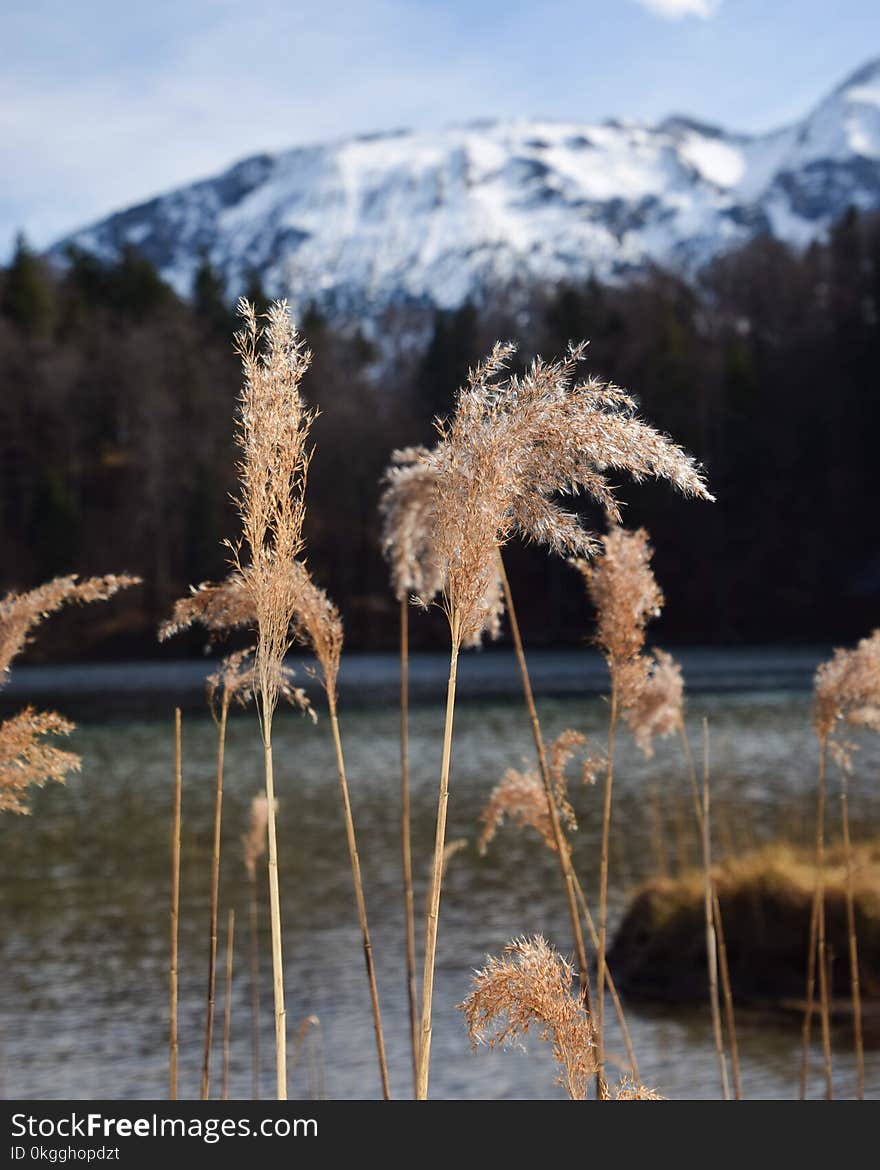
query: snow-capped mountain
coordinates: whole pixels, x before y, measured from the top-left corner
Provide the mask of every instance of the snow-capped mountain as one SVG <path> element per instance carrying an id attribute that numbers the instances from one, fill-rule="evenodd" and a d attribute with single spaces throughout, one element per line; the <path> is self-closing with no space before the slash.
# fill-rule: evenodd
<path id="1" fill-rule="evenodd" d="M 219 176 L 174 191 L 85 228 L 54 246 L 58 256 L 68 243 L 110 259 L 126 244 L 136 245 L 183 295 L 190 291 L 194 273 L 205 253 L 225 278 L 231 295 L 239 292 L 255 269 L 272 295 L 287 295 L 295 306 L 314 301 L 339 317 L 374 313 L 394 303 L 411 302 L 451 307 L 510 282 L 611 277 L 652 262 L 688 270 L 758 233 L 770 233 L 799 247 L 822 235 L 849 206 L 880 209 L 880 62 L 879 58 L 853 74 L 799 123 L 767 135 L 746 136 L 677 116 L 654 126 L 614 120 L 598 124 L 537 121 L 481 122 L 430 133 L 400 132 L 372 135 L 249 158 Z"/>

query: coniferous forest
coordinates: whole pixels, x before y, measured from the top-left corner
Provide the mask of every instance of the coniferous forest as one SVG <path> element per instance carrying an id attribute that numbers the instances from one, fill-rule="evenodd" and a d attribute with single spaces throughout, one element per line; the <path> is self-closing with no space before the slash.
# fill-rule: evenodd
<path id="1" fill-rule="evenodd" d="M 880 589 L 880 563 L 871 539 L 880 497 L 876 440 L 880 407 L 880 218 L 849 213 L 823 242 L 800 254 L 766 237 L 722 258 L 692 279 L 654 270 L 617 283 L 496 291 L 482 303 L 443 313 L 405 305 L 375 323 L 373 336 L 333 323 L 315 307 L 297 321 L 316 354 L 303 391 L 321 406 L 309 479 L 309 562 L 344 612 L 350 649 L 386 649 L 395 645 L 397 613 L 379 546 L 378 483 L 392 448 L 433 440 L 432 418 L 446 413 L 468 369 L 501 336 L 519 343 L 519 361 L 560 352 L 569 340 L 589 339 L 588 369 L 633 391 L 646 415 L 702 460 L 718 504 L 684 514 L 687 503 L 648 483 L 632 493 L 626 523 L 648 527 L 656 546 L 656 568 L 668 597 L 663 626 L 664 642 L 846 641 L 858 636 L 876 620 Z M 227 573 L 222 537 L 234 529 L 234 451 L 229 425 L 239 387 L 239 365 L 229 343 L 237 319 L 217 274 L 205 259 L 187 300 L 176 295 L 134 250 L 109 266 L 83 253 L 71 253 L 64 268 L 53 268 L 21 241 L 0 282 L 0 589 L 25 588 L 60 573 L 123 570 L 144 577 L 144 587 L 109 607 L 103 622 L 77 627 L 77 653 L 141 655 L 154 652 L 156 626 L 188 584 Z M 573 573 L 540 549 L 510 549 L 523 625 L 532 644 L 558 645 L 583 639 L 582 597 Z M 442 619 L 412 623 L 414 648 L 442 645 Z M 37 651 L 45 656 L 66 653 L 64 620 Z M 256 275 L 246 295 L 260 308 L 268 299 Z"/>

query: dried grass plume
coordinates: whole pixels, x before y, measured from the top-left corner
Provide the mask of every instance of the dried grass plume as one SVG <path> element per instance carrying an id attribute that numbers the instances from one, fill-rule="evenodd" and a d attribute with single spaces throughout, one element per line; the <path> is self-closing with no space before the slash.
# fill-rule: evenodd
<path id="1" fill-rule="evenodd" d="M 535 1027 L 541 1039 L 552 1044 L 553 1055 L 559 1070 L 557 1081 L 574 1101 L 586 1099 L 589 1082 L 595 1072 L 591 1023 L 579 997 L 571 991 L 575 973 L 571 965 L 539 936 L 514 940 L 506 946 L 501 957 L 490 957 L 485 967 L 474 974 L 472 991 L 458 1007 L 464 1013 L 472 1045 L 486 1044 L 491 1047 L 524 1038 Z"/>
<path id="2" fill-rule="evenodd" d="M 621 389 L 593 378 L 577 383 L 575 375 L 585 347 L 574 348 L 562 361 L 536 360 L 521 377 L 506 374 L 514 347 L 498 343 L 486 360 L 474 369 L 459 394 L 453 419 L 438 423 L 440 441 L 426 458 L 437 473 L 436 555 L 444 580 L 444 605 L 451 622 L 457 621 L 459 642 L 468 641 L 485 623 L 485 599 L 490 592 L 496 551 L 515 534 L 566 555 L 590 555 L 596 548 L 595 538 L 583 528 L 578 517 L 560 506 L 557 497 L 584 491 L 593 497 L 616 523 L 620 516 L 608 473 L 626 470 L 637 482 L 649 477 L 667 479 L 684 492 L 711 500 L 699 467 L 683 450 L 635 416 L 635 402 Z"/>
<path id="3" fill-rule="evenodd" d="M 81 764 L 80 757 L 74 753 L 60 749 L 44 741 L 45 736 L 69 736 L 75 728 L 74 724 L 53 712 L 36 712 L 29 707 L 0 724 L 0 812 L 29 814 L 26 796 L 29 787 L 40 787 L 49 782 L 63 783 L 70 772 L 79 771 Z"/>

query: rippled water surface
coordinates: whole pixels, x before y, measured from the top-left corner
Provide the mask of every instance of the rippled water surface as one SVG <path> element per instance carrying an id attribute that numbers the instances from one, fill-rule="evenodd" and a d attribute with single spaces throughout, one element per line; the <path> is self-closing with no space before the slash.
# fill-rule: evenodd
<path id="1" fill-rule="evenodd" d="M 0 879 L 3 981 L 0 990 L 0 1094 L 19 1097 L 146 1098 L 165 1095 L 167 1084 L 167 979 L 172 739 L 170 714 L 163 720 L 83 725 L 75 736 L 84 769 L 65 786 L 37 792 L 31 819 L 4 817 L 0 823 Z M 471 1052 L 460 1013 L 453 1007 L 467 994 L 471 970 L 515 935 L 540 931 L 567 951 L 569 931 L 554 858 L 532 836 L 504 828 L 482 859 L 473 846 L 478 812 L 501 772 L 531 757 L 529 726 L 517 701 L 482 704 L 471 695 L 456 720 L 448 837 L 470 840 L 451 862 L 442 905 L 432 1058 L 432 1094 L 455 1098 L 558 1097 L 551 1059 L 536 1038 L 524 1049 Z M 292 1078 L 291 1095 L 349 1098 L 379 1095 L 371 1019 L 327 721 L 312 723 L 285 711 L 276 721 L 276 753 L 287 997 L 291 1039 L 305 1016 L 318 1016 Z M 809 832 L 815 761 L 807 693 L 698 694 L 691 703 L 691 735 L 700 738 L 699 715 L 710 716 L 717 848 L 735 850 L 782 832 L 796 838 Z M 342 724 L 377 963 L 394 1092 L 404 1096 L 410 1087 L 399 866 L 397 711 L 390 705 L 343 710 Z M 185 718 L 180 1005 L 181 1095 L 198 1095 L 205 984 L 215 729 L 207 715 Z M 647 794 L 653 784 L 663 807 L 666 863 L 695 857 L 680 750 L 665 742 L 647 764 L 623 735 L 615 781 L 615 830 L 612 857 L 613 913 L 619 915 L 629 889 L 658 864 Z M 238 924 L 232 1008 L 231 1096 L 250 1095 L 251 1065 L 247 935 L 248 894 L 239 841 L 261 780 L 259 740 L 252 713 L 240 713 L 229 724 L 220 916 L 234 907 Z M 707 1010 L 655 1010 L 632 1004 L 627 1011 L 644 1081 L 671 1098 L 719 1095 Z M 739 1021 L 743 1088 L 750 1098 L 795 1096 L 799 1059 L 798 1027 L 741 1013 Z M 432 836 L 443 712 L 434 704 L 414 708 L 411 733 L 417 907 L 422 907 Z M 572 725 L 602 739 L 607 708 L 599 697 L 542 701 L 546 736 Z M 579 787 L 572 791 L 580 822 L 575 860 L 587 890 L 596 890 L 599 791 Z M 263 1093 L 271 1094 L 272 1027 L 267 915 L 261 887 Z M 880 824 L 879 795 L 856 782 L 853 813 L 862 833 Z M 838 1095 L 851 1095 L 855 1071 L 843 1036 L 834 1055 Z M 858 766 L 861 776 L 876 777 L 878 756 L 866 741 Z M 880 1053 L 868 1059 L 868 1093 L 880 1096 Z"/>

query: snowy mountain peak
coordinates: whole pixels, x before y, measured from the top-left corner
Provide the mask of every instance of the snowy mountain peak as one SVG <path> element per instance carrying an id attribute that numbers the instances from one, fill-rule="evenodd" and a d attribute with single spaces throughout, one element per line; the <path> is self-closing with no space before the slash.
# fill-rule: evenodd
<path id="1" fill-rule="evenodd" d="M 591 272 L 607 279 L 652 263 L 691 270 L 754 235 L 767 232 L 800 246 L 821 235 L 850 206 L 880 209 L 880 58 L 851 75 L 799 123 L 767 135 L 743 136 L 680 114 L 653 126 L 619 119 L 590 124 L 532 119 L 477 121 L 434 132 L 395 130 L 248 158 L 219 175 L 122 212 L 74 234 L 52 250 L 60 256 L 69 243 L 110 259 L 126 245 L 136 245 L 180 292 L 187 294 L 202 256 L 206 253 L 236 295 L 256 269 L 270 294 L 288 296 L 296 307 L 312 301 L 339 317 L 368 316 L 392 304 L 412 302 L 452 307 L 505 286 L 532 281 L 581 280 Z"/>

